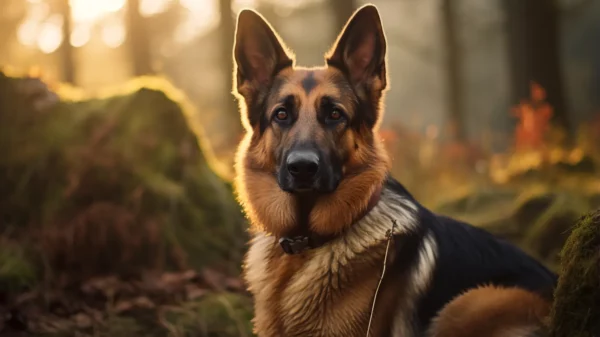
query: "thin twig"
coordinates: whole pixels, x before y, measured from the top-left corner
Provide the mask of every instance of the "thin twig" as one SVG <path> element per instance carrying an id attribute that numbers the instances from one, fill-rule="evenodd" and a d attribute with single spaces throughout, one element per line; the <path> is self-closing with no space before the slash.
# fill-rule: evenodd
<path id="1" fill-rule="evenodd" d="M 396 220 L 392 220 L 392 228 L 386 232 L 386 236 L 387 242 L 384 258 L 382 274 L 381 274 L 379 282 L 374 295 L 373 303 L 368 324 L 366 337 L 369 337 L 370 333 L 371 326 L 373 318 L 377 296 L 386 271 L 387 260 L 390 244 L 391 243 L 396 225 Z"/>

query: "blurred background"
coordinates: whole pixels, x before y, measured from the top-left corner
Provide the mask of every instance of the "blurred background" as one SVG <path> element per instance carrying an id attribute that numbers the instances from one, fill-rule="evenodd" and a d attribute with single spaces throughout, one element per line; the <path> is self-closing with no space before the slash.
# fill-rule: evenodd
<path id="1" fill-rule="evenodd" d="M 0 335 L 49 334 L 55 336 L 250 336 L 251 303 L 240 280 L 241 259 L 246 248 L 246 224 L 231 189 L 233 155 L 243 132 L 236 104 L 231 92 L 232 48 L 236 13 L 243 8 L 254 8 L 264 15 L 296 54 L 298 65 L 318 66 L 352 12 L 366 2 L 352 0 L 5 0 L 0 5 L 0 330 Z M 472 222 L 514 242 L 555 269 L 559 252 L 576 218 L 600 205 L 600 0 L 377 0 L 387 37 L 390 83 L 380 134 L 393 160 L 393 174 L 423 203 L 434 210 Z"/>

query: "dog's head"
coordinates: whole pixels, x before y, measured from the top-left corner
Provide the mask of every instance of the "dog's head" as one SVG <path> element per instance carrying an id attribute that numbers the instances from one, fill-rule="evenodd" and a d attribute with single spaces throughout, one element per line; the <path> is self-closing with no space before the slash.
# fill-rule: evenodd
<path id="1" fill-rule="evenodd" d="M 265 19 L 253 10 L 243 10 L 238 17 L 234 49 L 235 69 L 235 92 L 239 98 L 243 121 L 248 133 L 238 153 L 238 189 L 245 205 L 257 203 L 263 190 L 278 197 L 264 197 L 278 204 L 291 204 L 286 207 L 265 205 L 250 207 L 250 213 L 262 218 L 282 217 L 282 207 L 294 214 L 293 198 L 308 195 L 318 200 L 312 213 L 319 213 L 319 204 L 345 202 L 348 208 L 356 198 L 358 212 L 372 191 L 383 179 L 387 170 L 388 161 L 376 136 L 376 130 L 382 114 L 380 107 L 383 94 L 387 85 L 386 62 L 386 43 L 381 21 L 376 7 L 368 5 L 356 11 L 339 36 L 333 48 L 326 56 L 326 66 L 316 68 L 295 67 L 294 58 Z M 272 213 L 261 217 L 259 208 Z M 311 227 L 316 222 L 311 218 Z"/>

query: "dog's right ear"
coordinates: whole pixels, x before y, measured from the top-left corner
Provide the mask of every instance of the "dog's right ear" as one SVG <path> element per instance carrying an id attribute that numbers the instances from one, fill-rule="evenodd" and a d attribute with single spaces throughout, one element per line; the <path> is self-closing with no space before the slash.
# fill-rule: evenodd
<path id="1" fill-rule="evenodd" d="M 339 36 L 332 50 L 329 54 L 326 59 L 328 65 L 336 67 L 346 73 L 352 84 L 362 86 L 373 86 L 373 82 L 378 82 L 377 88 L 382 91 L 386 86 L 387 79 L 386 68 L 386 40 L 379 12 L 375 6 L 368 4 L 358 9 L 348 21 L 342 32 Z"/>
<path id="2" fill-rule="evenodd" d="M 272 28 L 260 14 L 250 9 L 244 9 L 239 13 L 236 28 L 234 50 L 236 91 L 243 96 L 248 106 L 255 104 L 255 99 L 260 92 L 269 88 L 275 75 L 284 68 L 293 65 L 293 60 L 287 53 L 286 48 Z M 260 112 L 255 113 L 248 111 L 248 119 L 253 127 L 260 119 Z"/>

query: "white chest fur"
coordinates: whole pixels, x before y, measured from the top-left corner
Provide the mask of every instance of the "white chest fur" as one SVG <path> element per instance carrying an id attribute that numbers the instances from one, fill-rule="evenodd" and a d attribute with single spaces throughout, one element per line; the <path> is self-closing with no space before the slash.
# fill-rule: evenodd
<path id="1" fill-rule="evenodd" d="M 324 246 L 296 256 L 283 255 L 274 237 L 259 232 L 253 239 L 245 262 L 245 277 L 255 301 L 255 324 L 260 337 L 289 336 L 342 336 L 347 337 L 362 336 L 367 322 L 375 290 L 380 276 L 385 248 L 386 232 L 391 229 L 394 219 L 397 224 L 394 234 L 406 232 L 416 226 L 415 206 L 407 200 L 400 198 L 391 191 L 384 190 L 380 201 L 365 217 L 351 227 L 340 237 Z M 431 237 L 426 236 L 412 274 L 411 286 L 416 294 L 429 277 L 435 258 L 435 243 Z M 404 324 L 397 324 L 393 333 L 406 333 L 410 330 Z M 398 319 L 404 321 L 403 313 L 398 312 Z"/>

